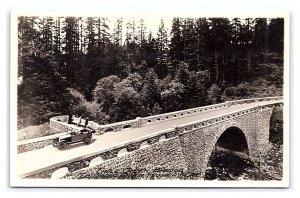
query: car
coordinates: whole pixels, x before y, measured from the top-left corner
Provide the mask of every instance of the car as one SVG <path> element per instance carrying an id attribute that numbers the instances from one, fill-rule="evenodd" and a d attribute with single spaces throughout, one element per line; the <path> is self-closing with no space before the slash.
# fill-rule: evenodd
<path id="1" fill-rule="evenodd" d="M 59 148 L 57 149 L 62 150 L 66 148 L 68 144 L 79 143 L 77 142 L 82 142 L 87 145 L 91 143 L 92 138 L 92 134 L 95 133 L 95 130 L 87 127 L 73 131 L 69 132 L 61 136 L 54 139 L 53 142 L 53 146 Z"/>

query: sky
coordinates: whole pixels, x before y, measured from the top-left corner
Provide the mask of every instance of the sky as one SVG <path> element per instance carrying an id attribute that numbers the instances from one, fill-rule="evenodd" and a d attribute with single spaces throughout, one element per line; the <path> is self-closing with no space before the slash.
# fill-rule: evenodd
<path id="1" fill-rule="evenodd" d="M 131 24 L 134 19 L 136 26 L 136 28 L 138 28 L 140 24 L 140 20 L 142 19 L 144 20 L 144 24 L 146 28 L 145 30 L 146 34 L 145 33 L 146 39 L 151 31 L 152 32 L 152 36 L 155 37 L 157 37 L 157 33 L 162 20 L 163 20 L 165 29 L 167 30 L 168 35 L 170 34 L 172 23 L 173 17 L 163 17 L 155 16 L 149 17 L 145 16 L 141 17 L 135 17 L 137 16 L 133 17 L 122 17 L 123 21 L 122 30 L 122 43 L 126 42 L 125 41 L 126 35 L 126 25 L 129 21 Z M 109 25 L 111 34 L 112 33 L 114 29 L 114 27 L 118 18 L 116 17 L 108 17 L 108 18 L 110 22 Z M 137 29 L 136 29 L 137 31 L 139 30 Z"/>
<path id="2" fill-rule="evenodd" d="M 158 30 L 160 23 L 161 25 L 161 20 L 163 20 L 165 27 L 169 35 L 171 29 L 173 17 L 169 17 L 151 16 L 144 16 L 138 17 L 140 16 L 136 16 L 134 17 L 122 17 L 123 21 L 123 38 L 125 38 L 126 30 L 126 25 L 129 21 L 131 22 L 134 20 L 136 24 L 136 28 L 137 27 L 139 26 L 139 22 L 142 18 L 144 21 L 144 23 L 146 27 L 146 36 L 151 31 L 153 36 L 156 37 Z M 113 31 L 115 23 L 116 23 L 118 17 L 108 17 L 109 21 L 110 19 L 110 24 L 109 24 L 111 32 L 112 31 Z"/>

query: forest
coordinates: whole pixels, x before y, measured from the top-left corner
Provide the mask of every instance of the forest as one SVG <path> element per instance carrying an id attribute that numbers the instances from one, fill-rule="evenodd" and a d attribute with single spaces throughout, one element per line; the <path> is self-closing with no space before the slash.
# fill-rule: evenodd
<path id="1" fill-rule="evenodd" d="M 146 116 L 212 104 L 235 99 L 283 95 L 283 89 L 284 18 L 182 18 L 174 17 L 170 27 L 166 27 L 162 18 L 156 33 L 149 30 L 144 19 L 133 19 L 126 21 L 119 17 L 111 26 L 109 19 L 104 17 L 34 17 L 22 16 L 18 18 L 18 129 L 34 125 L 38 125 L 48 122 L 51 117 L 63 114 L 72 114 L 93 120 L 101 124 L 111 123 Z"/>

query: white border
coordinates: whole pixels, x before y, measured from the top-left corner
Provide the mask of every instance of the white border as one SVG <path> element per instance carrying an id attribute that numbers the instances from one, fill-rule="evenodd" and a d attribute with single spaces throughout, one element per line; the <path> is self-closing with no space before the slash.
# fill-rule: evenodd
<path id="1" fill-rule="evenodd" d="M 288 187 L 289 183 L 289 134 L 288 136 L 289 126 L 289 71 L 289 14 L 285 11 L 269 11 L 261 12 L 245 10 L 239 10 L 239 11 L 228 9 L 222 11 L 218 10 L 210 11 L 207 10 L 199 12 L 199 9 L 194 8 L 184 9 L 186 8 L 166 9 L 162 12 L 158 9 L 153 10 L 153 8 L 132 8 L 126 9 L 113 8 L 102 10 L 100 15 L 98 11 L 92 10 L 88 10 L 79 12 L 77 11 L 64 10 L 52 11 L 43 11 L 29 10 L 25 11 L 15 10 L 11 16 L 11 79 L 10 77 L 11 89 L 10 101 L 11 103 L 10 110 L 11 114 L 10 121 L 11 138 L 10 151 L 11 162 L 10 169 L 11 179 L 9 184 L 13 186 L 46 187 L 131 187 Z M 91 181 L 77 180 L 73 181 L 69 180 L 56 180 L 52 181 L 38 180 L 27 180 L 15 179 L 16 177 L 14 170 L 16 150 L 16 136 L 16 119 L 17 111 L 16 107 L 17 99 L 17 94 L 16 90 L 17 86 L 17 34 L 17 16 L 27 15 L 30 16 L 85 16 L 116 16 L 116 12 L 118 16 L 125 16 L 135 17 L 155 14 L 164 17 L 174 16 L 189 17 L 254 17 L 285 17 L 285 38 L 284 71 L 284 132 L 284 174 L 282 182 L 274 181 L 228 181 L 224 182 L 212 181 L 181 181 L 173 180 L 169 181 L 165 180 L 157 180 L 153 181 L 143 180 L 133 180 L 129 181 L 125 180 L 95 180 Z"/>

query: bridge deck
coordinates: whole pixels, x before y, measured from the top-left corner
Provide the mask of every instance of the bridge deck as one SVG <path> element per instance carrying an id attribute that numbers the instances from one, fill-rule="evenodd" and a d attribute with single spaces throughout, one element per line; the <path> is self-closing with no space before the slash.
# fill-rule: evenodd
<path id="1" fill-rule="evenodd" d="M 241 109 L 254 107 L 258 105 L 262 105 L 271 104 L 275 101 L 265 101 L 261 102 L 247 104 L 242 104 L 228 107 L 223 109 L 219 109 L 207 112 L 196 114 L 186 117 L 181 117 L 181 118 L 163 121 L 153 124 L 145 125 L 139 128 L 129 128 L 122 131 L 116 132 L 110 132 L 100 136 L 94 135 L 91 145 L 83 145 L 83 143 L 76 144 L 67 146 L 66 150 L 61 151 L 51 145 L 47 146 L 43 148 L 23 153 L 17 154 L 16 161 L 16 165 L 17 175 L 22 175 L 29 172 L 47 167 L 51 165 L 60 163 L 89 154 L 101 151 L 131 140 L 137 138 L 147 135 L 156 133 L 162 130 L 171 128 L 177 125 L 181 125 L 189 123 L 206 119 L 212 117 L 228 113 L 231 113 Z"/>

